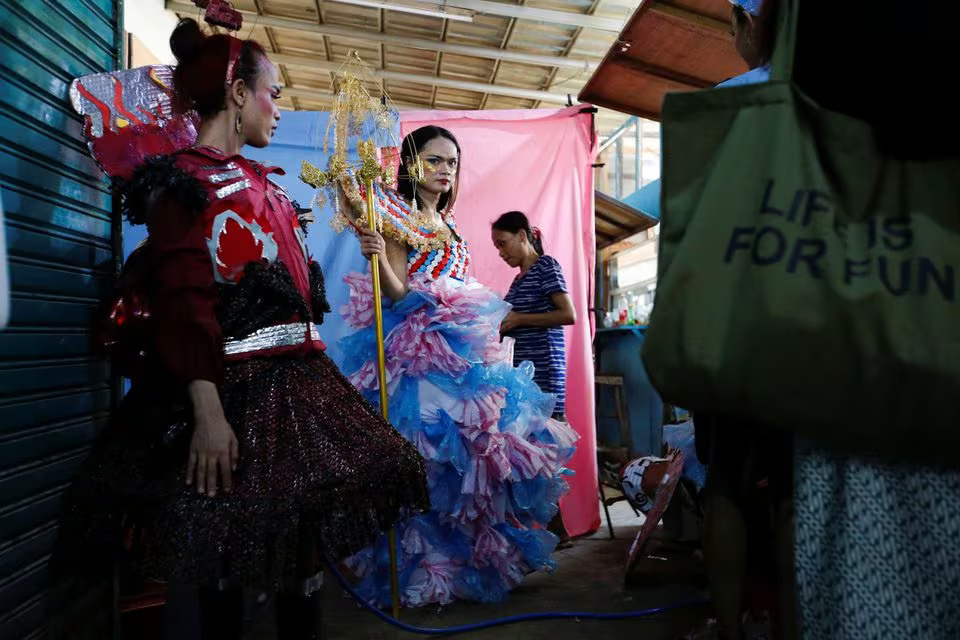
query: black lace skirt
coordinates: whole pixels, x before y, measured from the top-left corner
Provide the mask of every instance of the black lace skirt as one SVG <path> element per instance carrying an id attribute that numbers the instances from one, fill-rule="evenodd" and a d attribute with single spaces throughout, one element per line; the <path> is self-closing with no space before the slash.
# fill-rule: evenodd
<path id="1" fill-rule="evenodd" d="M 368 546 L 399 517 L 429 508 L 423 459 L 415 449 L 374 411 L 324 353 L 303 357 L 258 358 L 228 363 L 220 390 L 226 416 L 239 442 L 239 463 L 233 475 L 233 491 L 209 498 L 184 484 L 191 427 L 183 418 L 185 404 L 154 386 L 140 385 L 128 394 L 109 431 L 95 449 L 69 495 L 61 535 L 61 559 L 68 564 L 104 558 L 123 547 L 144 576 L 162 580 L 174 579 L 202 585 L 223 578 L 243 585 L 270 586 L 305 573 L 298 565 L 305 543 L 335 562 Z"/>

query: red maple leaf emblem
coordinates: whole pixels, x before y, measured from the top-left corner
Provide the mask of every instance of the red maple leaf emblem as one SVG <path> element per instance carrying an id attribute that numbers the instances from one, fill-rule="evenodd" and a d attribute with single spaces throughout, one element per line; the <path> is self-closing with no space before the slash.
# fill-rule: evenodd
<path id="1" fill-rule="evenodd" d="M 226 220 L 218 238 L 216 254 L 216 268 L 219 274 L 225 281 L 236 282 L 242 277 L 243 271 L 248 263 L 263 260 L 263 242 L 254 235 L 250 228 L 241 224 L 235 219 L 231 217 Z"/>

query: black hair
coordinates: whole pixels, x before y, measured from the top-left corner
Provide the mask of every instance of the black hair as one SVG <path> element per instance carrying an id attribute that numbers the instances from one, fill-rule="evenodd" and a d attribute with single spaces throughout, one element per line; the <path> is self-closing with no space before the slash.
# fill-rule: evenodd
<path id="1" fill-rule="evenodd" d="M 526 215 L 519 211 L 511 211 L 501 215 L 492 225 L 492 229 L 516 234 L 523 230 L 528 240 L 531 244 L 538 255 L 543 256 L 544 252 L 542 244 L 542 239 L 538 230 L 532 228 Z"/>
<path id="2" fill-rule="evenodd" d="M 231 43 L 238 40 L 227 34 L 206 35 L 196 20 L 190 18 L 183 18 L 170 36 L 170 47 L 178 62 L 174 72 L 174 109 L 181 114 L 194 109 L 203 120 L 215 115 L 226 108 L 227 102 L 226 74 L 230 61 Z M 232 80 L 243 79 L 246 85 L 253 89 L 261 68 L 261 60 L 266 58 L 266 52 L 260 44 L 252 40 L 243 40 L 240 45 L 239 56 L 232 73 Z"/>
<path id="3" fill-rule="evenodd" d="M 461 150 L 458 142 L 452 132 L 444 128 L 430 125 L 415 129 L 402 140 L 400 151 L 400 161 L 398 169 L 396 190 L 409 202 L 415 200 L 416 190 L 416 182 L 410 175 L 407 168 L 408 163 L 414 163 L 421 150 L 432 140 L 439 138 L 445 138 L 451 141 L 456 148 L 459 157 Z M 454 180 L 453 187 L 450 191 L 440 195 L 437 207 L 438 211 L 444 211 L 455 200 L 455 196 L 458 185 L 458 180 Z M 457 178 L 459 178 L 459 163 L 457 169 Z"/>
<path id="4" fill-rule="evenodd" d="M 741 30 L 750 28 L 750 18 L 746 10 L 741 5 L 734 4 L 732 8 L 733 16 L 738 30 Z"/>
<path id="5" fill-rule="evenodd" d="M 777 23 L 779 4 L 778 0 L 764 0 L 758 16 L 751 16 L 741 5 L 733 4 L 732 13 L 738 32 L 750 30 L 750 38 L 760 66 L 771 62 L 776 37 Z"/>

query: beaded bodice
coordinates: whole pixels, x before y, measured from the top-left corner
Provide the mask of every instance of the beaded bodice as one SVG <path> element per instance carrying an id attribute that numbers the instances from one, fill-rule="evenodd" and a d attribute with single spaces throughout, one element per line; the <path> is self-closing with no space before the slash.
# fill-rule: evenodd
<path id="1" fill-rule="evenodd" d="M 446 276 L 462 281 L 466 279 L 470 260 L 468 243 L 459 233 L 452 210 L 442 213 L 443 225 L 435 225 L 428 221 L 418 212 L 396 191 L 379 183 L 374 183 L 374 207 L 377 213 L 381 233 L 411 247 L 408 254 L 408 276 L 420 275 L 432 280 Z M 364 187 L 355 183 L 358 193 L 357 204 L 363 204 L 364 214 L 357 223 L 364 226 L 366 219 L 366 210 Z"/>
<path id="2" fill-rule="evenodd" d="M 422 250 L 411 246 L 408 256 L 408 276 L 420 274 L 432 280 L 446 276 L 462 281 L 466 279 L 470 258 L 468 244 L 458 233 L 452 215 L 444 218 L 451 232 L 449 240 L 441 247 L 426 250 Z"/>

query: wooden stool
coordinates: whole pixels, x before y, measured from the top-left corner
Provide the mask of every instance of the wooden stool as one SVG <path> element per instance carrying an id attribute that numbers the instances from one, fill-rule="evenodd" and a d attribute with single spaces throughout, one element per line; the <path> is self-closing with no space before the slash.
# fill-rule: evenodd
<path id="1" fill-rule="evenodd" d="M 598 460 L 598 489 L 606 517 L 610 540 L 615 537 L 608 506 L 627 498 L 622 496 L 607 498 L 604 489 L 604 484 L 620 491 L 619 480 L 614 469 L 629 461 L 632 449 L 632 435 L 627 408 L 623 401 L 623 390 L 624 380 L 622 375 L 598 372 L 595 376 L 595 384 L 597 388 L 597 397 L 599 397 L 599 387 L 603 385 L 611 388 L 615 406 L 615 415 L 604 415 L 601 411 L 601 403 L 597 402 L 596 409 L 597 425 L 601 418 L 617 417 L 620 439 L 620 446 L 607 446 L 600 444 L 598 436 L 597 452 Z"/>

